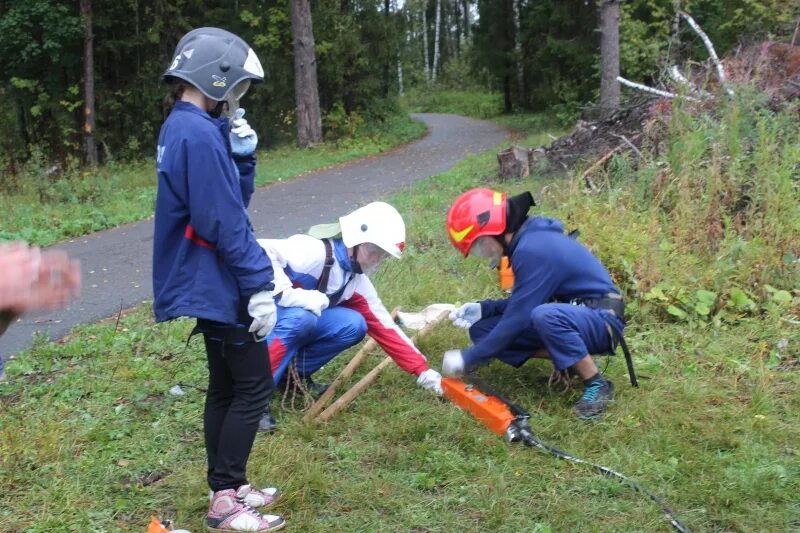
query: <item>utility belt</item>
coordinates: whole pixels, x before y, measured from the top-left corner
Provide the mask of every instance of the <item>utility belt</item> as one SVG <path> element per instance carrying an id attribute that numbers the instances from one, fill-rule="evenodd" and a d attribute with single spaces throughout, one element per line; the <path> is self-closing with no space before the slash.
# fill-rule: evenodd
<path id="1" fill-rule="evenodd" d="M 604 296 L 599 298 L 581 298 L 569 301 L 576 305 L 582 305 L 594 309 L 600 309 L 609 311 L 622 320 L 625 321 L 625 308 L 624 301 L 621 295 L 614 293 L 609 293 Z"/>
<path id="2" fill-rule="evenodd" d="M 625 309 L 623 297 L 616 293 L 607 293 L 606 295 L 598 298 L 579 298 L 567 301 L 567 303 L 584 306 L 589 308 L 606 310 L 613 314 L 621 320 L 625 321 Z M 611 341 L 611 354 L 616 351 L 617 346 L 621 347 L 624 354 L 631 384 L 635 387 L 639 387 L 633 365 L 632 357 L 622 332 L 617 329 L 614 324 L 606 320 L 606 325 Z"/>

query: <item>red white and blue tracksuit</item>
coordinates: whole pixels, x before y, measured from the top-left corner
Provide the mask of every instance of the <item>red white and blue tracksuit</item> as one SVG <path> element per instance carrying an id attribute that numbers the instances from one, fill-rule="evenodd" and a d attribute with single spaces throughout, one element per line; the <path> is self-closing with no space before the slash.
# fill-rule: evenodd
<path id="1" fill-rule="evenodd" d="M 600 299 L 609 294 L 620 294 L 606 268 L 584 245 L 564 233 L 563 224 L 558 220 L 542 217 L 531 217 L 519 228 L 509 246 L 510 259 L 515 282 L 509 299 L 481 301 L 481 319 L 470 328 L 469 333 L 474 344 L 463 352 L 465 367 L 469 369 L 497 358 L 513 366 L 520 366 L 538 350 L 546 348 L 556 369 L 563 370 L 573 365 L 588 355 L 612 352 L 613 343 L 608 328 L 612 326 L 621 336 L 625 323 L 609 311 L 573 304 L 588 299 Z"/>
<path id="2" fill-rule="evenodd" d="M 300 376 L 310 376 L 339 353 L 361 341 L 366 334 L 370 335 L 403 370 L 417 376 L 429 368 L 425 357 L 395 323 L 381 301 L 372 283 L 366 275 L 353 272 L 346 247 L 340 239 L 332 239 L 334 262 L 330 270 L 326 292 L 331 304 L 318 316 L 300 307 L 282 307 L 278 301 L 278 318 L 275 330 L 267 337 L 273 374 L 276 380 L 281 379 L 290 363 L 294 360 Z M 260 243 L 272 261 L 275 274 L 275 294 L 291 286 L 316 291 L 326 258 L 325 247 L 323 241 L 307 235 L 295 235 L 285 239 L 259 239 Z"/>

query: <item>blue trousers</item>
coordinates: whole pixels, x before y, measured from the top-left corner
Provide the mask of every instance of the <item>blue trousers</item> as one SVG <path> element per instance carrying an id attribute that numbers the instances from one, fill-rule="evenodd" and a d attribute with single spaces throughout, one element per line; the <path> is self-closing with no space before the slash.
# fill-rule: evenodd
<path id="1" fill-rule="evenodd" d="M 514 341 L 512 345 L 496 357 L 511 366 L 519 367 L 531 357 L 534 352 L 543 348 L 547 349 L 555 369 L 562 370 L 570 367 L 588 355 L 609 353 L 613 352 L 612 343 L 606 321 L 606 317 L 620 328 L 624 327 L 622 322 L 606 311 L 568 304 L 554 303 L 537 306 L 531 313 L 530 327 Z M 499 315 L 480 320 L 468 330 L 473 343 L 480 342 L 498 323 L 503 315 Z"/>
<path id="2" fill-rule="evenodd" d="M 284 375 L 290 363 L 295 360 L 298 372 L 301 377 L 310 376 L 338 354 L 361 341 L 367 332 L 367 326 L 364 317 L 354 310 L 344 307 L 335 307 L 324 310 L 319 317 L 302 308 L 286 308 L 278 306 L 277 324 L 266 340 L 269 347 L 270 361 L 275 382 L 279 381 Z"/>

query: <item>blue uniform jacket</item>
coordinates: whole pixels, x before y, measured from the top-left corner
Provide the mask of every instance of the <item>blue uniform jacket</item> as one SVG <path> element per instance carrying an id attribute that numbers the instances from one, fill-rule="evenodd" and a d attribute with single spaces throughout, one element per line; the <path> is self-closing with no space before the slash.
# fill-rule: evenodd
<path id="1" fill-rule="evenodd" d="M 502 300 L 488 300 L 480 302 L 482 319 L 501 314 L 502 318 L 488 335 L 462 353 L 466 366 L 479 365 L 503 352 L 511 346 L 515 339 L 531 326 L 531 312 L 536 306 L 553 301 L 567 302 L 579 298 L 600 298 L 609 293 L 620 294 L 602 263 L 581 243 L 565 234 L 562 222 L 544 217 L 531 217 L 520 228 L 509 246 L 510 260 L 514 276 L 514 285 L 510 298 Z M 614 324 L 621 332 L 623 323 L 614 317 L 618 324 Z"/>
<path id="2" fill-rule="evenodd" d="M 227 324 L 238 324 L 241 311 L 252 293 L 271 288 L 273 272 L 269 259 L 256 240 L 245 209 L 254 190 L 255 159 L 252 155 L 234 160 L 230 146 L 228 120 L 214 119 L 200 108 L 179 100 L 161 128 L 157 151 L 158 190 L 156 199 L 153 267 L 154 311 L 157 322 L 183 316 L 197 317 Z"/>

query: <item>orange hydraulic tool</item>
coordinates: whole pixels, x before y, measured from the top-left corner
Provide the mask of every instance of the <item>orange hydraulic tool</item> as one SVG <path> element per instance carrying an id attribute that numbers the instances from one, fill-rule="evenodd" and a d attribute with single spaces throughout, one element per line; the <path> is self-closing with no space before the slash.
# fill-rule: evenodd
<path id="1" fill-rule="evenodd" d="M 451 377 L 442 378 L 441 382 L 444 396 L 461 408 L 469 412 L 483 424 L 508 442 L 522 442 L 528 446 L 538 448 L 549 453 L 558 458 L 590 466 L 605 476 L 615 478 L 628 485 L 636 491 L 644 494 L 661 507 L 674 529 L 682 533 L 690 533 L 688 527 L 683 524 L 672 509 L 658 496 L 628 477 L 607 467 L 582 459 L 544 442 L 533 434 L 529 422 L 530 414 L 521 407 L 515 404 L 476 375 L 467 376 L 474 384 L 468 384 L 459 379 Z"/>
<path id="2" fill-rule="evenodd" d="M 472 385 L 452 377 L 444 377 L 441 382 L 444 396 L 461 408 L 469 412 L 482 423 L 501 437 L 505 437 L 509 427 L 516 419 L 509 409 L 508 405 L 494 396 L 486 395 Z"/>

